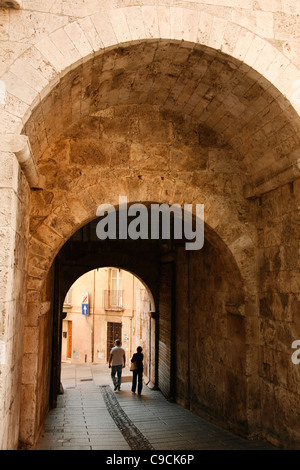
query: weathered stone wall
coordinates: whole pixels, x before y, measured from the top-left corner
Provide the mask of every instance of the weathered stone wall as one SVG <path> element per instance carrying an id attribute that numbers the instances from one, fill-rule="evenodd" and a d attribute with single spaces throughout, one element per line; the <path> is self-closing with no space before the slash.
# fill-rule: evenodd
<path id="1" fill-rule="evenodd" d="M 174 391 L 171 383 L 172 363 L 175 359 L 173 356 L 174 350 L 172 346 L 172 333 L 174 329 L 174 309 L 172 303 L 172 299 L 174 294 L 173 289 L 173 268 L 172 270 L 173 263 L 163 264 L 161 268 L 160 281 L 159 310 L 159 348 L 158 352 L 159 356 L 158 373 L 158 384 L 161 391 L 169 398 L 174 398 Z"/>
<path id="2" fill-rule="evenodd" d="M 246 436 L 257 435 L 260 430 L 260 416 L 258 386 L 258 319 L 257 312 L 251 308 L 244 293 L 241 278 L 232 258 L 224 246 L 222 250 L 206 242 L 202 250 L 188 254 L 178 253 L 177 285 L 176 294 L 176 400 L 200 415 L 210 418 L 227 428 Z"/>
<path id="3" fill-rule="evenodd" d="M 29 195 L 28 184 L 20 170 L 18 161 L 13 153 L 0 152 L 1 171 L 0 178 L 0 196 L 1 200 L 0 221 L 0 238 L 1 242 L 0 261 L 0 298 L 1 302 L 0 325 L 0 450 L 16 449 L 18 445 L 20 412 L 20 390 L 22 365 L 24 321 L 25 317 L 26 295 L 26 275 L 28 224 L 29 218 L 28 210 L 29 202 Z"/>
<path id="4" fill-rule="evenodd" d="M 292 363 L 292 342 L 300 339 L 300 266 L 299 262 L 300 222 L 299 206 L 300 202 L 300 180 L 292 185 L 287 185 L 263 196 L 256 204 L 258 228 L 259 253 L 260 327 L 260 350 L 259 365 L 262 423 L 263 434 L 279 445 L 283 440 L 288 447 L 300 442 L 300 365 Z"/>
<path id="5" fill-rule="evenodd" d="M 128 195 L 128 201 L 182 203 L 192 201 L 206 204 L 206 221 L 219 226 L 217 230 L 221 230 L 242 264 L 248 268 L 245 277 L 249 296 L 253 289 L 252 282 L 254 274 L 252 258 L 247 259 L 252 242 L 247 233 L 253 230 L 250 220 L 247 228 L 236 218 L 236 208 L 242 221 L 249 218 L 248 202 L 243 199 L 242 188 L 246 178 L 239 172 L 242 165 L 236 163 L 233 150 L 213 133 L 205 128 L 201 128 L 201 136 L 199 140 L 199 126 L 193 121 L 168 112 L 161 112 L 159 106 L 139 105 L 122 105 L 99 112 L 97 116 L 84 119 L 81 124 L 70 126 L 43 152 L 38 162 L 39 173 L 44 176 L 47 189 L 33 192 L 31 203 L 30 231 L 31 235 L 28 290 L 30 298 L 39 299 L 48 267 L 69 233 L 85 220 L 94 218 L 98 204 L 107 202 L 117 205 L 119 195 Z M 172 317 L 171 284 L 161 283 L 159 339 L 159 385 L 167 396 L 173 393 L 171 379 L 171 352 Z M 236 227 L 228 223 L 232 216 L 236 221 Z"/>
<path id="6" fill-rule="evenodd" d="M 21 449 L 31 448 L 34 444 L 39 435 L 40 430 L 49 409 L 50 391 L 52 363 L 52 334 L 53 312 L 54 272 L 52 267 L 49 272 L 43 290 L 38 297 L 36 293 L 27 297 L 26 315 L 24 325 L 24 340 L 22 366 L 21 391 L 21 403 L 19 445 Z"/>
<path id="7" fill-rule="evenodd" d="M 299 4 L 297 0 L 270 1 L 216 0 L 196 1 L 166 0 L 162 6 L 156 1 L 146 1 L 124 0 L 117 2 L 99 0 L 56 2 L 50 6 L 48 2 L 44 1 L 33 3 L 29 0 L 22 0 L 20 10 L 1 10 L 2 33 L 1 38 L 2 47 L 3 79 L 7 86 L 7 104 L 1 114 L 6 122 L 13 121 L 14 128 L 6 127 L 11 133 L 20 128 L 22 117 L 36 97 L 39 102 L 38 92 L 45 96 L 45 88 L 48 82 L 55 79 L 60 72 L 98 50 L 122 43 L 149 38 L 162 38 L 184 40 L 202 44 L 222 51 L 247 63 L 263 74 L 268 70 L 267 76 L 281 92 L 287 91 L 287 95 L 290 100 L 300 88 L 293 88 L 293 82 L 298 79 L 297 68 L 300 64 L 298 54 L 299 45 L 298 24 Z M 293 97 L 293 105 L 298 106 L 297 97 Z"/>

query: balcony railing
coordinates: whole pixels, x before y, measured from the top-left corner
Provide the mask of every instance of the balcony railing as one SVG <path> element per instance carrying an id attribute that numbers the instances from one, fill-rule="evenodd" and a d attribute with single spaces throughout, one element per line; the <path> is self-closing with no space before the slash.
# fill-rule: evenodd
<path id="1" fill-rule="evenodd" d="M 104 304 L 104 309 L 107 310 L 112 310 L 119 311 L 123 310 L 124 291 L 122 290 L 104 290 L 104 296 L 103 294 Z"/>

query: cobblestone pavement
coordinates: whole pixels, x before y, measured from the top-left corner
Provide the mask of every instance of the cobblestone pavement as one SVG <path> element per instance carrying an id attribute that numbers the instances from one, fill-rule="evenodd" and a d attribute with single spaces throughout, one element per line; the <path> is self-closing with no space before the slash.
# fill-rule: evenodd
<path id="1" fill-rule="evenodd" d="M 62 382 L 64 389 L 64 395 L 59 395 L 57 408 L 50 411 L 36 448 L 38 450 L 112 450 L 116 451 L 153 449 L 158 450 L 262 450 L 274 449 L 272 445 L 259 441 L 247 441 L 204 420 L 178 405 L 167 401 L 160 392 L 144 386 L 141 397 L 131 392 L 131 374 L 128 369 L 124 369 L 122 385 L 120 392 L 113 392 L 108 365 L 84 365 L 62 364 Z"/>

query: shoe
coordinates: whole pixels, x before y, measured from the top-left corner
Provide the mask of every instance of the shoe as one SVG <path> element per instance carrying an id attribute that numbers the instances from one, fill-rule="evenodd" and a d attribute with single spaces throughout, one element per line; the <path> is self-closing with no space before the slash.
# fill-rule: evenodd
<path id="1" fill-rule="evenodd" d="M 118 387 L 117 385 L 114 385 L 114 391 L 116 391 Z"/>

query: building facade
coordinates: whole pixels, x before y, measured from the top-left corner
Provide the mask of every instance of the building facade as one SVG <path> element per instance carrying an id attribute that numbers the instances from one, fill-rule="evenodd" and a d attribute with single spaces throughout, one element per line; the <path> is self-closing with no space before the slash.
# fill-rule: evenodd
<path id="1" fill-rule="evenodd" d="M 0 0 L 0 241 L 0 449 L 34 448 L 50 406 L 54 406 L 58 385 L 58 360 L 61 354 L 63 299 L 76 279 L 93 269 L 114 266 L 137 275 L 152 294 L 155 308 L 149 320 L 148 340 L 153 353 L 149 359 L 154 381 L 165 396 L 235 432 L 248 437 L 259 436 L 285 448 L 300 448 L 300 365 L 292 359 L 300 333 L 299 209 L 300 205 L 300 92 L 299 23 L 300 5 L 298 0 L 122 0 L 117 2 L 109 0 Z M 193 216 L 197 204 L 205 204 L 205 242 L 202 250 L 191 252 L 174 240 L 95 240 L 93 226 L 99 205 L 108 204 L 119 209 L 119 196 L 126 196 L 129 204 L 192 204 Z M 106 352 L 96 346 L 96 357 Z"/>
<path id="2" fill-rule="evenodd" d="M 116 339 L 120 339 L 126 352 L 126 365 L 130 366 L 130 359 L 138 346 L 142 346 L 146 360 L 148 347 L 146 330 L 151 310 L 151 301 L 146 289 L 140 281 L 129 272 L 116 268 L 104 268 L 91 271 L 80 277 L 72 286 L 68 292 L 63 305 L 65 316 L 62 328 L 62 361 L 74 363 L 108 363 L 110 351 Z M 147 373 L 147 362 L 144 369 Z"/>

